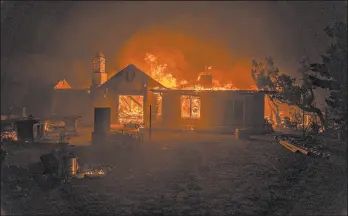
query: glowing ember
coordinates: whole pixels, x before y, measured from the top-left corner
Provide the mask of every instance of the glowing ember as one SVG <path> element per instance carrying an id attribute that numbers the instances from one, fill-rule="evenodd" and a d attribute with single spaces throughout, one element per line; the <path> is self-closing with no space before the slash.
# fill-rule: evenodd
<path id="1" fill-rule="evenodd" d="M 94 171 L 89 171 L 85 172 L 85 175 L 105 175 L 105 172 L 102 170 L 92 170 Z"/>
<path id="2" fill-rule="evenodd" d="M 46 121 L 45 124 L 45 131 L 48 132 L 52 132 L 65 127 L 65 122 L 63 121 Z"/>
<path id="3" fill-rule="evenodd" d="M 1 136 L 1 140 L 2 142 L 5 141 L 16 141 L 18 140 L 17 133 L 14 131 L 5 131 L 1 133 L 0 138 Z"/>

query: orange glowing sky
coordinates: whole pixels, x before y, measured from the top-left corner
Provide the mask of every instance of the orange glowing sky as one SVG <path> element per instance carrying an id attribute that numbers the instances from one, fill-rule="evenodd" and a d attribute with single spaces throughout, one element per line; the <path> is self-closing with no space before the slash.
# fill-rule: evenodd
<path id="1" fill-rule="evenodd" d="M 145 71 L 149 71 L 149 65 L 147 65 L 144 59 L 146 53 L 151 53 L 158 57 L 159 63 L 168 65 L 166 72 L 170 73 L 178 80 L 184 79 L 191 82 L 197 79 L 198 74 L 204 70 L 205 66 L 212 66 L 211 74 L 222 83 L 233 83 L 237 88 L 244 89 L 249 88 L 254 85 L 253 81 L 250 74 L 251 64 L 251 60 L 242 56 L 238 56 L 238 53 L 231 53 L 226 47 L 215 40 L 200 36 L 196 36 L 177 30 L 156 26 L 136 32 L 133 36 L 128 39 L 114 60 L 117 64 L 119 69 L 123 68 L 129 64 L 134 64 L 141 69 Z"/>

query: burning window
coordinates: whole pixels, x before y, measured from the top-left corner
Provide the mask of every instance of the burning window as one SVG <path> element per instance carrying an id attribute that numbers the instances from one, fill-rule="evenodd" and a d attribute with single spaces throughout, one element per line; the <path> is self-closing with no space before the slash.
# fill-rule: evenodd
<path id="1" fill-rule="evenodd" d="M 120 95 L 119 98 L 119 119 L 120 123 L 127 124 L 143 124 L 143 96 L 125 95 Z"/>
<path id="2" fill-rule="evenodd" d="M 201 102 L 199 97 L 191 96 L 181 96 L 181 117 L 184 118 L 198 119 L 200 118 L 200 114 Z"/>
<path id="3" fill-rule="evenodd" d="M 157 101 L 156 106 L 156 115 L 162 115 L 162 96 L 159 95 L 157 98 L 156 103 Z"/>

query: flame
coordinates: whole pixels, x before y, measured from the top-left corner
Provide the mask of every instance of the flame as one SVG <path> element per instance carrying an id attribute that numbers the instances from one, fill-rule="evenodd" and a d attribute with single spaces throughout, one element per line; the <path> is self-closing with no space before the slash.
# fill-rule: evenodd
<path id="1" fill-rule="evenodd" d="M 150 53 L 146 53 L 145 56 L 145 61 L 147 62 L 150 67 L 150 71 L 149 75 L 157 81 L 166 87 L 171 88 L 173 88 L 177 86 L 176 81 L 172 74 L 164 72 L 167 67 L 167 64 L 159 64 L 158 62 L 158 58 L 154 55 Z"/>
<path id="2" fill-rule="evenodd" d="M 93 171 L 88 171 L 84 173 L 87 175 L 103 175 L 106 173 L 102 170 L 95 170 Z"/>
<path id="3" fill-rule="evenodd" d="M 232 83 L 222 84 L 220 84 L 219 80 L 215 79 L 212 80 L 212 87 L 210 88 L 205 87 L 202 85 L 198 84 L 194 84 L 190 86 L 180 87 L 188 84 L 188 81 L 183 79 L 183 80 L 178 81 L 179 85 L 177 85 L 177 80 L 171 73 L 167 72 L 166 71 L 167 67 L 167 63 L 160 64 L 158 59 L 154 54 L 150 53 L 146 53 L 145 55 L 145 59 L 144 60 L 146 61 L 150 68 L 149 75 L 157 81 L 163 85 L 168 88 L 188 90 L 203 91 L 207 91 L 230 90 L 239 90 Z M 201 75 L 206 74 L 206 72 L 201 72 L 203 73 L 199 73 L 197 80 L 198 82 L 200 79 Z M 206 68 L 211 71 L 212 67 L 212 65 Z"/>
<path id="4" fill-rule="evenodd" d="M 188 81 L 186 80 L 181 80 L 179 83 L 179 85 L 184 85 L 188 84 Z"/>
<path id="5" fill-rule="evenodd" d="M 143 116 L 143 96 L 134 96 L 120 95 L 119 100 L 119 119 L 120 123 L 125 124 L 133 124 L 142 125 L 144 121 Z"/>
<path id="6" fill-rule="evenodd" d="M 12 141 L 16 141 L 18 140 L 17 133 L 14 131 L 5 131 L 1 133 L 0 138 L 1 136 L 1 141 L 11 140 Z"/>
<path id="7" fill-rule="evenodd" d="M 208 38 L 203 35 L 192 34 L 168 27 L 168 26 L 157 25 L 146 28 L 140 30 L 130 37 L 120 50 L 116 57 L 117 67 L 122 68 L 130 64 L 134 64 L 139 68 L 151 75 L 149 62 L 157 63 L 157 65 L 167 65 L 161 72 L 172 75 L 168 85 L 165 80 L 161 82 L 164 86 L 169 87 L 182 85 L 180 80 L 187 80 L 189 84 L 194 84 L 192 81 L 197 79 L 198 73 L 204 70 L 214 75 L 212 76 L 221 82 L 228 83 L 232 82 L 236 88 L 243 89 L 249 88 L 254 82 L 251 76 L 251 58 L 232 53 L 227 46 L 223 42 Z M 144 57 L 148 53 L 154 55 L 145 61 Z M 175 86 L 174 82 L 171 78 L 176 79 Z"/>
<path id="8" fill-rule="evenodd" d="M 200 117 L 201 102 L 199 97 L 189 96 L 181 96 L 181 117 L 184 118 L 199 119 Z"/>

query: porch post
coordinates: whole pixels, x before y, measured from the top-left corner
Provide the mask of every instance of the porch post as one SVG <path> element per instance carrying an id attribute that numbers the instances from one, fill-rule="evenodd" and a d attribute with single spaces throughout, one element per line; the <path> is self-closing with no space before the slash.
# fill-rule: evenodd
<path id="1" fill-rule="evenodd" d="M 246 124 L 246 114 L 247 108 L 246 110 L 246 105 L 247 99 L 246 101 L 246 96 L 244 96 L 243 103 L 243 126 L 247 125 Z"/>

